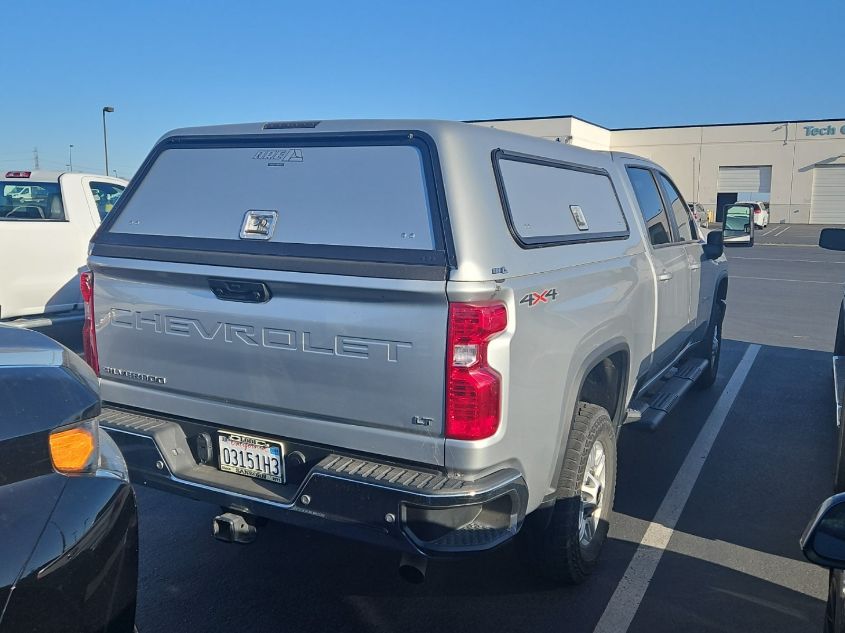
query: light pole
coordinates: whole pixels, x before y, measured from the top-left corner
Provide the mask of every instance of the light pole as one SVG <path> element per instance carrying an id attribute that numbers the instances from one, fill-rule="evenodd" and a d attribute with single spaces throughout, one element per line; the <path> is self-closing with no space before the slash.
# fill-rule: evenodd
<path id="1" fill-rule="evenodd" d="M 109 176 L 108 157 L 107 133 L 106 122 L 106 113 L 114 113 L 114 107 L 107 106 L 102 108 L 103 124 L 104 145 L 105 161 L 105 175 Z"/>
<path id="2" fill-rule="evenodd" d="M 73 172 L 72 155 L 73 144 L 69 144 L 69 171 Z"/>

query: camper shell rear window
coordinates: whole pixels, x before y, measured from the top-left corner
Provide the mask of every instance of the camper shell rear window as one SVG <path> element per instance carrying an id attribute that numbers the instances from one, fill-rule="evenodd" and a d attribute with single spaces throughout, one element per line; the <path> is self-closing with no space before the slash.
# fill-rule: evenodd
<path id="1" fill-rule="evenodd" d="M 604 169 L 500 150 L 493 151 L 494 169 L 507 225 L 518 244 L 525 249 L 576 243 L 626 239 L 630 236 L 629 227 L 610 176 Z"/>
<path id="2" fill-rule="evenodd" d="M 395 132 L 350 136 L 310 134 L 286 134 L 243 137 L 170 137 L 154 149 L 94 240 L 94 253 L 116 256 L 124 246 L 123 256 L 138 257 L 144 248 L 151 258 L 184 262 L 188 251 L 197 263 L 230 263 L 225 254 L 241 254 L 240 266 L 288 269 L 289 258 L 296 258 L 444 267 L 449 263 L 444 232 L 445 205 L 433 141 L 417 132 Z M 167 251 L 181 251 L 176 260 Z M 261 260 L 249 261 L 249 255 L 259 256 Z"/>

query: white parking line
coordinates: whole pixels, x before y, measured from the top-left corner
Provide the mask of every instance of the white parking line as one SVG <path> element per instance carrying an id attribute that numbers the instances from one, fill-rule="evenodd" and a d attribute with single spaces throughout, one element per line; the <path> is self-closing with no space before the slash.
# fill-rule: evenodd
<path id="1" fill-rule="evenodd" d="M 767 582 L 816 599 L 825 599 L 828 586 L 827 575 L 816 566 L 806 561 L 782 556 L 761 550 L 749 548 L 732 543 L 675 530 L 665 551 L 702 561 L 763 580 Z M 628 515 L 623 515 L 626 523 L 644 531 L 648 527 L 648 522 Z M 622 536 L 621 540 L 638 543 Z M 614 517 L 621 516 L 615 513 Z"/>
<path id="2" fill-rule="evenodd" d="M 758 242 L 755 246 L 778 247 L 796 247 L 801 248 L 816 247 L 818 243 L 774 243 Z"/>
<path id="3" fill-rule="evenodd" d="M 792 227 L 787 227 L 785 228 L 779 232 L 773 235 L 773 237 L 778 237 L 782 235 L 790 229 Z"/>
<path id="4" fill-rule="evenodd" d="M 730 275 L 730 279 L 743 279 L 760 280 L 784 282 L 812 283 L 815 284 L 826 284 L 843 285 L 845 282 L 824 281 L 814 280 L 805 280 L 782 278 L 774 278 L 762 277 L 746 276 Z"/>
<path id="5" fill-rule="evenodd" d="M 624 633 L 629 627 L 634 618 L 689 497 L 712 447 L 738 394 L 746 379 L 760 348 L 752 344 L 747 349 L 700 431 L 640 543 L 621 580 L 609 601 L 593 633 Z"/>
<path id="6" fill-rule="evenodd" d="M 732 255 L 729 259 L 733 260 L 734 259 L 758 261 L 775 261 L 790 262 L 809 263 L 832 264 L 845 264 L 845 261 L 833 260 L 818 260 L 798 259 L 776 258 L 755 257 L 735 256 Z"/>

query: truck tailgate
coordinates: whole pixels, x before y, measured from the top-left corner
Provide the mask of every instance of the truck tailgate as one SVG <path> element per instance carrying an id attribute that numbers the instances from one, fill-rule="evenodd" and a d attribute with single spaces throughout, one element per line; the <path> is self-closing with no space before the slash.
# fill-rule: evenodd
<path id="1" fill-rule="evenodd" d="M 95 315 L 104 400 L 138 406 L 147 403 L 164 414 L 184 415 L 193 408 L 188 403 L 202 403 L 198 419 L 296 439 L 326 442 L 325 424 L 335 427 L 335 444 L 366 451 L 369 442 L 350 439 L 350 431 L 384 430 L 396 433 L 396 457 L 408 457 L 400 436 L 440 438 L 443 434 L 445 340 L 448 309 L 443 281 L 382 279 L 146 262 L 91 259 L 95 282 Z M 219 299 L 209 284 L 221 279 L 261 283 L 270 293 L 269 301 L 254 303 Z M 439 462 L 441 458 L 428 449 L 426 461 Z M 150 392 L 147 399 L 138 395 L 140 391 Z M 220 416 L 209 416 L 219 406 Z"/>

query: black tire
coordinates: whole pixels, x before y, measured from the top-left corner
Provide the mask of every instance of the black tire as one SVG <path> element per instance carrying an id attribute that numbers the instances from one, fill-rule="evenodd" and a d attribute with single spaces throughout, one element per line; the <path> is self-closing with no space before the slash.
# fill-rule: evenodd
<path id="1" fill-rule="evenodd" d="M 695 385 L 696 389 L 705 389 L 711 387 L 717 378 L 722 346 L 722 327 L 725 309 L 725 302 L 721 299 L 716 299 L 712 307 L 709 321 L 704 340 L 700 343 L 695 354 L 696 357 L 708 359 L 707 369 L 701 375 Z"/>
<path id="2" fill-rule="evenodd" d="M 582 582 L 593 572 L 608 531 L 607 519 L 612 509 L 616 482 L 616 428 L 607 411 L 599 406 L 579 401 L 569 434 L 557 488 L 557 499 L 552 507 L 535 512 L 527 518 L 519 539 L 521 553 L 534 572 L 543 578 L 558 584 L 576 584 Z M 604 486 L 601 490 L 597 507 L 601 517 L 593 535 L 586 544 L 581 542 L 580 523 L 582 512 L 581 489 L 590 454 L 597 441 L 601 442 L 605 457 Z"/>

